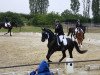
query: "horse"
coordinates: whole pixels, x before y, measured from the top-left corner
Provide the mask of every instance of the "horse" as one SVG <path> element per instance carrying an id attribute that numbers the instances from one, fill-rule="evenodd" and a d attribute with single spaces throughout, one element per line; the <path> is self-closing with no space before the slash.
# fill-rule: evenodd
<path id="1" fill-rule="evenodd" d="M 66 50 L 68 50 L 70 57 L 71 58 L 73 58 L 72 52 L 74 48 L 75 47 L 77 51 L 81 54 L 85 53 L 88 51 L 86 50 L 80 50 L 76 41 L 72 41 L 72 39 L 68 38 L 66 38 L 67 42 L 67 45 L 65 46 L 65 50 L 61 50 L 62 48 L 62 46 L 59 46 L 57 40 L 57 35 L 53 33 L 50 29 L 44 28 L 42 28 L 42 32 L 41 35 L 42 33 L 41 41 L 44 42 L 46 41 L 44 40 L 48 40 L 48 45 L 47 43 L 48 51 L 46 57 L 48 61 L 48 62 L 52 62 L 50 59 L 51 55 L 55 52 L 58 51 L 62 51 L 62 58 L 58 61 L 61 62 L 66 56 Z"/>
<path id="2" fill-rule="evenodd" d="M 84 38 L 84 34 L 83 30 L 79 27 L 77 28 L 77 32 L 75 32 L 76 37 L 79 47 L 82 47 L 82 42 Z"/>
<path id="3" fill-rule="evenodd" d="M 9 32 L 10 34 L 10 36 L 12 36 L 11 33 L 13 27 L 17 27 L 17 24 L 14 22 L 10 22 L 11 26 L 7 27 L 9 26 L 5 26 L 5 22 L 1 22 L 0 25 L 0 30 L 1 28 L 8 29 L 8 33 L 7 31 L 4 35 L 8 34 Z"/>
<path id="4" fill-rule="evenodd" d="M 71 40 L 73 36 L 75 39 L 74 35 L 75 37 L 75 27 L 70 27 L 68 31 L 68 32 L 67 36 L 71 35 Z"/>
<path id="5" fill-rule="evenodd" d="M 67 36 L 71 35 L 71 40 L 73 36 L 75 39 L 75 31 L 76 27 L 70 27 L 68 31 L 68 32 Z M 83 26 L 80 27 L 83 31 L 85 35 L 86 30 L 86 26 L 81 25 Z"/>

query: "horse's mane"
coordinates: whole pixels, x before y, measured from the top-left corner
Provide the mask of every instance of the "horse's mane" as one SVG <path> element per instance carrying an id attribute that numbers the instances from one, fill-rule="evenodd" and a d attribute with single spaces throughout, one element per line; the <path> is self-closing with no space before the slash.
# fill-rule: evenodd
<path id="1" fill-rule="evenodd" d="M 54 35 L 54 34 L 50 29 L 46 28 L 45 30 L 48 32 L 52 35 Z"/>

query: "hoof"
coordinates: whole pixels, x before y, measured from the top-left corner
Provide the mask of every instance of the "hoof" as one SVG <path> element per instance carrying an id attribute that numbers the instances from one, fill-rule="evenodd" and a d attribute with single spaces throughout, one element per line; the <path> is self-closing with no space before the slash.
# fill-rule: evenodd
<path id="1" fill-rule="evenodd" d="M 49 60 L 48 60 L 48 62 L 53 62 Z"/>

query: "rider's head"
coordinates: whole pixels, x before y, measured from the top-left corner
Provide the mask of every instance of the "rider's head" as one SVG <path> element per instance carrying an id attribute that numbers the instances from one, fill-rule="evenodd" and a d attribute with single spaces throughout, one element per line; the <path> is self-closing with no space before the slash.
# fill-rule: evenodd
<path id="1" fill-rule="evenodd" d="M 57 20 L 56 18 L 55 22 L 59 22 L 58 18 Z"/>
<path id="2" fill-rule="evenodd" d="M 80 22 L 79 18 L 77 21 L 78 22 Z"/>
<path id="3" fill-rule="evenodd" d="M 80 24 L 80 20 L 78 18 L 77 23 L 79 26 Z"/>
<path id="4" fill-rule="evenodd" d="M 60 24 L 60 21 L 56 19 L 55 22 L 55 24 Z"/>

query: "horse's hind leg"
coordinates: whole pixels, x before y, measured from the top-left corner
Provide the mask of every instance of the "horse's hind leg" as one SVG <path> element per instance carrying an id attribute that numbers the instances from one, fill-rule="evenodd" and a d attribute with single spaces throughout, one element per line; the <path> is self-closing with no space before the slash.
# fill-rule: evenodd
<path id="1" fill-rule="evenodd" d="M 59 61 L 60 63 L 66 56 L 65 50 L 63 51 L 62 52 L 63 56 L 62 57 Z"/>
<path id="2" fill-rule="evenodd" d="M 72 57 L 73 59 L 72 50 L 73 52 L 73 48 L 72 48 L 68 49 L 68 51 L 71 59 Z"/>
<path id="3" fill-rule="evenodd" d="M 69 36 L 71 32 L 70 28 L 69 28 L 67 36 Z"/>
<path id="4" fill-rule="evenodd" d="M 9 33 L 10 31 L 10 36 L 12 36 L 11 33 L 11 29 L 8 29 L 8 32 L 3 35 L 5 35 Z"/>
<path id="5" fill-rule="evenodd" d="M 11 30 L 9 30 L 10 34 L 11 37 L 12 35 L 11 34 Z"/>
<path id="6" fill-rule="evenodd" d="M 67 36 L 71 35 L 70 34 L 70 32 L 68 32 Z"/>

